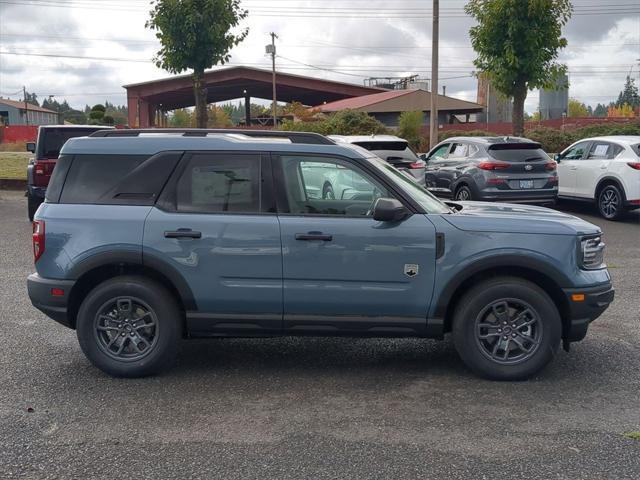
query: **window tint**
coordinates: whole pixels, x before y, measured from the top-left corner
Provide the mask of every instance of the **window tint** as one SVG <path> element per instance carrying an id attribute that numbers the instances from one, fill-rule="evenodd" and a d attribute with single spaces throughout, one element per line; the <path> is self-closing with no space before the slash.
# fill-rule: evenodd
<path id="1" fill-rule="evenodd" d="M 78 137 L 87 136 L 101 128 L 90 128 L 86 129 L 76 128 L 46 128 L 41 131 L 39 139 L 39 149 L 38 156 L 41 158 L 57 158 L 63 145 L 68 139 Z"/>
<path id="2" fill-rule="evenodd" d="M 430 154 L 429 158 L 434 158 L 438 157 L 441 158 L 445 158 L 450 146 L 451 145 L 447 143 L 442 145 L 435 150 Z"/>
<path id="3" fill-rule="evenodd" d="M 300 214 L 363 216 L 370 214 L 370 210 L 375 199 L 382 197 L 389 197 L 389 191 L 354 165 L 342 160 L 325 158 L 283 156 L 281 160 L 287 200 L 289 207 L 289 213 Z"/>
<path id="4" fill-rule="evenodd" d="M 89 204 L 100 203 L 103 196 L 115 187 L 131 172 L 147 159 L 147 156 L 133 155 L 75 155 L 64 184 L 64 188 L 60 199 L 60 203 L 78 203 Z"/>
<path id="5" fill-rule="evenodd" d="M 541 149 L 539 144 L 532 143 L 530 144 L 525 143 L 516 145 L 502 144 L 491 146 L 488 150 L 489 155 L 493 158 L 500 161 L 517 162 L 521 162 L 539 160 L 549 161 L 550 159 L 547 154 Z"/>
<path id="6" fill-rule="evenodd" d="M 458 159 L 463 158 L 467 156 L 468 149 L 467 145 L 460 143 L 454 143 L 451 152 L 448 157 L 448 158 L 453 159 Z"/>
<path id="7" fill-rule="evenodd" d="M 378 150 L 399 151 L 403 151 L 408 148 L 408 142 L 404 141 L 362 141 L 360 142 L 353 142 L 353 144 L 360 146 L 370 151 Z"/>
<path id="8" fill-rule="evenodd" d="M 579 159 L 583 158 L 585 151 L 589 144 L 588 142 L 581 142 L 571 148 L 561 156 L 561 159 L 571 160 L 574 159 Z"/>
<path id="9" fill-rule="evenodd" d="M 50 180 L 46 190 L 45 200 L 50 203 L 57 203 L 59 200 L 67 174 L 72 163 L 73 157 L 72 155 L 61 155 L 57 161 Z"/>
<path id="10" fill-rule="evenodd" d="M 233 212 L 247 213 L 260 213 L 260 158 L 256 156 L 233 155 L 229 156 L 205 154 L 195 154 L 189 159 L 188 163 L 177 184 L 177 211 L 212 213 Z"/>

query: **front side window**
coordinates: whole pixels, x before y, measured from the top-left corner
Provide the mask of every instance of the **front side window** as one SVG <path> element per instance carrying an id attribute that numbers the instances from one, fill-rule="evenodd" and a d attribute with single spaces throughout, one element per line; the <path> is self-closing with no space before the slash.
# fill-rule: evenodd
<path id="1" fill-rule="evenodd" d="M 356 166 L 340 159 L 311 157 L 287 156 L 281 156 L 281 165 L 287 202 L 290 214 L 342 215 L 352 217 L 372 216 L 371 209 L 374 201 L 378 198 L 390 196 L 388 190 Z"/>
<path id="2" fill-rule="evenodd" d="M 207 154 L 195 154 L 189 159 L 188 163 L 177 184 L 176 191 L 176 206 L 178 211 L 205 213 L 260 213 L 260 187 L 261 183 L 260 158 L 256 156 L 226 156 Z"/>
<path id="3" fill-rule="evenodd" d="M 589 144 L 588 142 L 581 142 L 574 146 L 569 149 L 561 158 L 567 160 L 571 160 L 582 159 Z"/>
<path id="4" fill-rule="evenodd" d="M 432 159 L 446 158 L 447 154 L 449 150 L 450 144 L 447 143 L 442 145 L 438 147 L 430 154 L 429 158 Z"/>

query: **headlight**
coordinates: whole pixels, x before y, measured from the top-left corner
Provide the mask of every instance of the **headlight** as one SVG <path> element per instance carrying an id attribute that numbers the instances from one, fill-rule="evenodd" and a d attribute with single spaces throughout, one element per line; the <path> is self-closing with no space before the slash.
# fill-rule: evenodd
<path id="1" fill-rule="evenodd" d="M 604 256 L 605 244 L 602 240 L 602 236 L 596 236 L 598 237 L 583 238 L 581 241 L 581 250 L 582 268 L 589 270 L 602 268 L 604 264 Z"/>

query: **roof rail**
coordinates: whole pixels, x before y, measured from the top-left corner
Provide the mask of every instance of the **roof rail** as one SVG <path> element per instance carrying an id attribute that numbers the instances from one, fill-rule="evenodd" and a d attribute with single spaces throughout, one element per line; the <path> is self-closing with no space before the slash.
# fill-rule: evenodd
<path id="1" fill-rule="evenodd" d="M 334 141 L 320 134 L 308 132 L 298 132 L 263 130 L 222 129 L 217 129 L 171 128 L 169 129 L 159 128 L 153 129 L 125 129 L 103 130 L 92 133 L 89 137 L 135 137 L 145 133 L 181 133 L 186 137 L 203 137 L 210 133 L 219 134 L 228 134 L 245 135 L 250 137 L 265 138 L 271 137 L 276 138 L 284 138 L 289 139 L 292 143 L 305 144 L 314 144 L 335 145 Z"/>

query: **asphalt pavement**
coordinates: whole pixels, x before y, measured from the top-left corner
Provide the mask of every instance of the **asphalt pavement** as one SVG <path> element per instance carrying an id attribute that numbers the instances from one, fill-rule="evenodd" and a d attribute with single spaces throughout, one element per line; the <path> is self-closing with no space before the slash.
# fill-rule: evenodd
<path id="1" fill-rule="evenodd" d="M 589 206 L 559 206 L 602 227 L 608 247 L 607 258 L 618 294 L 614 304 L 591 328 L 588 336 L 567 354 L 563 351 L 535 380 L 513 383 L 490 382 L 475 377 L 462 364 L 449 340 L 300 338 L 203 340 L 184 342 L 178 366 L 162 376 L 131 380 L 110 378 L 90 365 L 81 352 L 74 333 L 48 319 L 29 304 L 25 282 L 33 264 L 25 198 L 17 192 L 0 191 L 0 478 L 58 479 L 269 478 L 359 478 L 448 478 L 640 479 L 640 440 L 627 439 L 623 433 L 640 430 L 640 217 L 637 213 L 616 224 L 598 218 Z"/>

